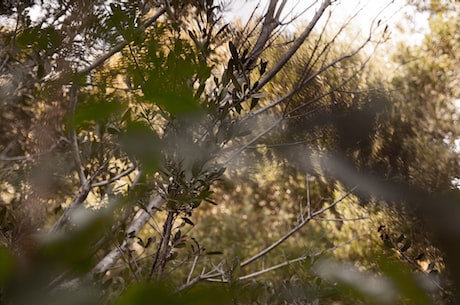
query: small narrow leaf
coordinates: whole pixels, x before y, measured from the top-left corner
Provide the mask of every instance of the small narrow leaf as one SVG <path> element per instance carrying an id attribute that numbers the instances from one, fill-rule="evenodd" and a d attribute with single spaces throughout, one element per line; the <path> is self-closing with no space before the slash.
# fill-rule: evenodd
<path id="1" fill-rule="evenodd" d="M 148 248 L 149 247 L 151 243 L 155 241 L 155 238 L 153 237 L 149 237 L 147 241 L 144 246 L 144 248 Z"/>
<path id="2" fill-rule="evenodd" d="M 176 241 L 180 239 L 182 235 L 181 236 L 181 231 L 179 230 L 175 233 L 174 238 L 175 242 Z"/>
<path id="3" fill-rule="evenodd" d="M 230 41 L 229 42 L 229 47 L 232 57 L 236 60 L 238 60 L 238 53 L 236 48 L 234 44 Z"/>
<path id="4" fill-rule="evenodd" d="M 134 238 L 136 234 L 137 233 L 133 230 L 134 231 L 131 231 L 126 235 L 130 238 Z"/>
<path id="5" fill-rule="evenodd" d="M 190 225 L 194 226 L 194 224 L 189 218 L 185 217 L 182 218 L 184 222 Z"/>
<path id="6" fill-rule="evenodd" d="M 408 250 L 409 249 L 411 245 L 411 241 L 409 240 L 407 240 L 403 247 L 400 248 L 400 252 L 404 252 Z"/>
<path id="7" fill-rule="evenodd" d="M 206 252 L 206 255 L 221 255 L 224 253 L 221 251 L 210 251 Z"/>
<path id="8" fill-rule="evenodd" d="M 223 32 L 228 28 L 229 24 L 226 24 L 220 29 L 219 30 L 216 34 L 216 36 L 217 36 Z"/>
<path id="9" fill-rule="evenodd" d="M 207 198 L 203 200 L 205 200 L 205 201 L 212 204 L 213 205 L 218 205 L 216 202 L 211 199 Z"/>
<path id="10" fill-rule="evenodd" d="M 268 62 L 266 61 L 262 61 L 259 71 L 260 75 L 264 74 L 266 70 Z"/>
<path id="11" fill-rule="evenodd" d="M 135 237 L 137 238 L 137 242 L 141 247 L 145 248 L 145 245 L 143 241 L 140 237 Z"/>
<path id="12" fill-rule="evenodd" d="M 183 248 L 187 245 L 184 243 L 177 243 L 179 244 L 175 244 L 174 247 L 175 248 Z"/>

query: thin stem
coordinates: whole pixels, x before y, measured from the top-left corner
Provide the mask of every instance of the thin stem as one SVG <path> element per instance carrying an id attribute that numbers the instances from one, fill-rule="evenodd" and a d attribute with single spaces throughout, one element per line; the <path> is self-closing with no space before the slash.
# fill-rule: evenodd
<path id="1" fill-rule="evenodd" d="M 122 50 L 125 47 L 130 43 L 130 41 L 124 40 L 123 41 L 119 43 L 114 47 L 106 53 L 104 54 L 100 57 L 94 62 L 90 65 L 77 72 L 77 74 L 82 75 L 84 75 L 88 73 L 98 67 L 111 57 Z M 139 30 L 144 30 L 153 23 L 162 15 L 167 11 L 164 7 L 158 10 L 155 15 L 148 19 L 144 24 L 140 26 Z"/>
<path id="2" fill-rule="evenodd" d="M 78 140 L 76 131 L 75 126 L 72 126 L 70 134 L 72 151 L 73 155 L 76 165 L 77 172 L 82 186 L 86 184 L 86 176 L 84 172 L 83 167 L 82 161 L 79 149 Z M 70 93 L 69 92 L 70 100 L 70 117 L 73 118 L 75 114 L 76 107 L 78 100 L 78 84 L 74 81 L 71 86 Z"/>
<path id="3" fill-rule="evenodd" d="M 124 239 L 119 247 L 115 248 L 111 251 L 92 269 L 91 274 L 98 274 L 103 273 L 110 269 L 121 258 L 123 251 L 127 251 L 131 244 L 132 238 L 131 236 L 135 236 L 145 225 L 151 217 L 154 214 L 159 211 L 165 200 L 160 196 L 156 194 L 149 202 L 146 207 L 146 210 L 142 209 L 138 210 L 131 223 L 126 230 L 126 235 Z"/>
<path id="4" fill-rule="evenodd" d="M 196 265 L 198 261 L 199 255 L 195 255 L 192 265 L 192 266 L 187 278 L 187 283 L 191 281 L 191 277 L 195 269 Z"/>
<path id="5" fill-rule="evenodd" d="M 162 240 L 162 244 L 160 250 L 161 250 L 157 260 L 155 260 L 152 266 L 149 276 L 150 277 L 152 276 L 155 270 L 157 270 L 157 281 L 160 281 L 168 258 L 171 252 L 171 248 L 170 244 L 171 238 L 171 234 L 174 222 L 178 212 L 173 211 L 169 211 L 166 219 L 164 225 Z"/>
<path id="6" fill-rule="evenodd" d="M 242 268 L 247 265 L 264 256 L 270 252 L 281 244 L 291 236 L 302 228 L 316 216 L 319 215 L 332 208 L 349 196 L 357 187 L 356 185 L 348 192 L 331 204 L 313 213 L 302 221 L 296 226 L 278 240 L 266 248 L 245 261 L 239 266 Z"/>
<path id="7" fill-rule="evenodd" d="M 97 182 L 92 184 L 92 187 L 98 187 L 107 185 L 112 183 L 118 180 L 123 177 L 128 175 L 134 171 L 135 169 L 136 171 L 137 166 L 135 163 L 134 165 L 117 175 L 110 179 L 102 181 Z"/>

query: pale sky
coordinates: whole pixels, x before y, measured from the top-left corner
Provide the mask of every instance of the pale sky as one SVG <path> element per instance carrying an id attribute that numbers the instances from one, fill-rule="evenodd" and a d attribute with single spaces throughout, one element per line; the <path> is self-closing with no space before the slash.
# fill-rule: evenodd
<path id="1" fill-rule="evenodd" d="M 415 13 L 415 11 L 406 5 L 407 0 L 339 0 L 332 3 L 333 22 L 330 26 L 339 26 L 344 23 L 342 22 L 357 12 L 357 16 L 353 19 L 353 25 L 357 31 L 363 31 L 364 35 L 368 32 L 372 20 L 376 18 L 381 19 L 383 24 L 388 25 L 391 32 L 396 34 L 402 40 L 410 40 L 415 43 L 423 37 L 423 32 L 427 31 L 427 17 L 420 13 Z M 229 8 L 232 10 L 225 15 L 227 21 L 239 18 L 244 22 L 247 20 L 255 7 L 260 2 L 259 12 L 262 12 L 267 5 L 268 0 L 232 0 Z M 295 22 L 293 29 L 303 22 L 305 23 L 322 1 L 291 0 L 287 0 L 287 4 L 284 10 L 284 17 L 288 18 L 303 11 L 307 8 L 313 5 L 304 15 L 302 18 Z M 399 22 L 405 22 L 404 26 L 396 27 Z M 400 32 L 403 28 L 406 32 L 407 37 Z M 292 12 L 292 14 L 287 13 Z"/>

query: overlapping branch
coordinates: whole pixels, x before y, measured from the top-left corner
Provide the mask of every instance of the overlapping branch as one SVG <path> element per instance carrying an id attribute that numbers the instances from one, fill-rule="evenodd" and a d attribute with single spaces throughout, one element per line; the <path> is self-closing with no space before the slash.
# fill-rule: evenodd
<path id="1" fill-rule="evenodd" d="M 278 247 L 297 232 L 303 228 L 307 224 L 319 216 L 342 202 L 354 192 L 359 186 L 355 186 L 339 198 L 330 204 L 316 211 L 311 212 L 310 202 L 308 199 L 307 202 L 306 214 L 301 216 L 300 222 L 293 228 L 272 244 L 239 264 L 239 268 L 243 268 L 265 256 Z M 202 280 L 205 280 L 213 282 L 228 282 L 227 272 L 220 264 L 208 272 L 203 271 L 197 276 L 192 279 L 190 273 L 186 282 L 176 290 L 176 293 L 187 289 Z M 239 276 L 237 280 L 246 280 L 263 274 L 312 257 L 311 255 L 309 256 L 305 255 L 300 257 L 257 271 L 247 275 Z M 326 251 L 332 251 L 359 238 L 357 236 L 351 240 L 339 245 L 337 245 L 327 250 L 322 251 L 315 256 L 318 256 Z M 192 272 L 195 267 L 195 263 L 192 268 Z"/>

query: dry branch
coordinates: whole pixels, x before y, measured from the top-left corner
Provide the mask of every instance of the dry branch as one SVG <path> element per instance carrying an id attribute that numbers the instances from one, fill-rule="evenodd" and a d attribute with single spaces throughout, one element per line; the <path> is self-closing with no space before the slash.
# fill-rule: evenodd
<path id="1" fill-rule="evenodd" d="M 136 214 L 133 219 L 133 220 L 126 230 L 126 235 L 124 239 L 120 245 L 111 251 L 92 269 L 91 274 L 98 274 L 105 272 L 115 265 L 118 260 L 122 257 L 123 252 L 127 251 L 132 243 L 133 237 L 137 235 L 139 232 L 146 224 L 152 216 L 159 210 L 161 210 L 164 201 L 162 197 L 156 194 L 149 202 L 145 207 L 145 209 L 140 209 Z"/>

